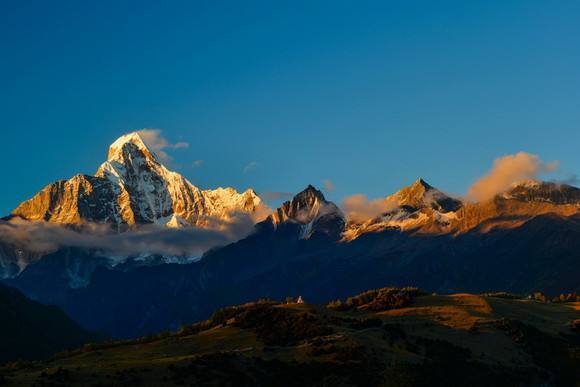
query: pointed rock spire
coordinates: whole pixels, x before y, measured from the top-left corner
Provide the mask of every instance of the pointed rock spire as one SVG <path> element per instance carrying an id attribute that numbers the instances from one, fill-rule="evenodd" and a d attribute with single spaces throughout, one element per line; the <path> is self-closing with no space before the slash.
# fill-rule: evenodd
<path id="1" fill-rule="evenodd" d="M 346 223 L 344 214 L 334 203 L 327 201 L 321 191 L 317 189 L 312 185 L 308 185 L 305 189 L 294 196 L 292 200 L 286 202 L 271 215 L 266 221 L 275 226 L 283 223 L 287 223 L 300 225 L 299 237 L 306 239 L 316 234 L 323 234 L 328 236 L 337 237 L 343 230 Z"/>
<path id="2" fill-rule="evenodd" d="M 449 196 L 435 188 L 419 177 L 413 184 L 404 188 L 387 198 L 387 200 L 393 200 L 400 206 L 406 206 L 418 209 L 428 207 L 430 207 L 441 212 L 455 211 L 462 206 L 462 202 Z"/>
<path id="3" fill-rule="evenodd" d="M 297 202 L 314 203 L 315 201 L 326 202 L 326 200 L 322 192 L 313 186 L 309 184 L 304 190 L 294 196 L 292 200 L 293 202 Z"/>

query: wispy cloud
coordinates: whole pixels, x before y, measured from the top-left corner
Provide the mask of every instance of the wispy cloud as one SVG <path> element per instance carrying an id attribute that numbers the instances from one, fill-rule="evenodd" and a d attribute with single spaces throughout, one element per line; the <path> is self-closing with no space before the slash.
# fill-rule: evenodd
<path id="1" fill-rule="evenodd" d="M 244 174 L 248 173 L 256 169 L 259 165 L 257 161 L 250 161 L 245 167 L 244 165 L 243 172 Z"/>
<path id="2" fill-rule="evenodd" d="M 157 155 L 161 159 L 165 161 L 171 161 L 171 157 L 169 155 L 166 151 L 168 149 L 185 149 L 189 147 L 189 143 L 185 142 L 181 142 L 173 143 L 169 142 L 166 138 L 161 135 L 162 131 L 159 129 L 143 129 L 136 132 L 141 136 L 141 137 L 147 146 L 151 148 Z"/>
<path id="3" fill-rule="evenodd" d="M 322 181 L 324 189 L 328 192 L 331 192 L 335 190 L 335 186 L 333 182 L 332 181 L 328 179 L 325 179 Z"/>
<path id="4" fill-rule="evenodd" d="M 552 172 L 556 170 L 559 162 L 555 161 L 548 163 L 543 162 L 538 156 L 524 152 L 520 152 L 512 155 L 507 155 L 496 159 L 491 170 L 485 175 L 476 181 L 468 190 L 467 199 L 475 201 L 485 201 L 510 188 L 512 184 L 528 179 L 536 179 L 540 174 Z"/>
<path id="5" fill-rule="evenodd" d="M 200 167 L 204 164 L 204 160 L 198 159 L 200 160 L 196 160 L 192 162 L 192 166 L 195 168 L 199 168 Z"/>

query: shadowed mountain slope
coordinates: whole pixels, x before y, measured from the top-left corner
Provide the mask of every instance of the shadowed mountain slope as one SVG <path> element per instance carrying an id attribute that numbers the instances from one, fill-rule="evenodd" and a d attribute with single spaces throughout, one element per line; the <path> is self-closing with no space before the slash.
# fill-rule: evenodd
<path id="1" fill-rule="evenodd" d="M 63 313 L 59 308 L 52 306 L 46 306 L 30 300 L 15 289 L 0 284 L 0 363 L 22 359 L 39 359 L 46 358 L 58 351 L 69 349 L 100 338 L 101 336 L 87 332 Z"/>

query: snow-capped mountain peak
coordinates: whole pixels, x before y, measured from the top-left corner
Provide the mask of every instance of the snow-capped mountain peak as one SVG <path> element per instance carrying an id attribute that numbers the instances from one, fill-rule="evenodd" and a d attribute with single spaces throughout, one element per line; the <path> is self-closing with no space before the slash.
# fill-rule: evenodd
<path id="1" fill-rule="evenodd" d="M 120 137 L 110 145 L 107 158 L 108 161 L 113 161 L 124 162 L 126 153 L 127 154 L 135 153 L 135 149 L 139 151 L 147 158 L 157 161 L 157 158 L 155 154 L 145 143 L 141 135 L 137 132 L 131 132 Z"/>
<path id="2" fill-rule="evenodd" d="M 266 220 L 276 228 L 281 224 L 294 224 L 300 226 L 299 237 L 305 239 L 309 238 L 316 233 L 334 236 L 338 236 L 342 231 L 346 223 L 345 216 L 338 206 L 331 202 L 326 200 L 323 194 L 312 185 L 308 185 L 304 190 L 294 196 L 292 200 L 285 202 Z"/>
<path id="3" fill-rule="evenodd" d="M 292 200 L 285 202 L 275 213 L 270 216 L 275 224 L 289 221 L 301 224 L 305 224 L 310 222 L 319 216 L 324 207 L 328 205 L 335 207 L 337 211 L 341 211 L 333 203 L 327 202 L 322 192 L 311 185 L 308 185 L 304 190 L 294 196 Z"/>
<path id="4" fill-rule="evenodd" d="M 23 203 L 12 212 L 25 219 L 43 220 L 63 224 L 77 224 L 85 221 L 130 226 L 153 223 L 174 227 L 189 226 L 212 227 L 216 220 L 229 220 L 231 214 L 242 212 L 253 213 L 262 202 L 252 189 L 239 194 L 234 188 L 219 188 L 215 190 L 202 190 L 195 186 L 180 174 L 169 170 L 160 162 L 153 151 L 145 142 L 138 131 L 120 136 L 109 148 L 107 160 L 98 168 L 95 176 L 79 175 L 65 181 L 60 181 L 49 185 L 31 199 Z"/>
<path id="5" fill-rule="evenodd" d="M 449 196 L 441 191 L 430 185 L 421 178 L 419 178 L 412 184 L 400 190 L 386 199 L 389 201 L 393 201 L 400 207 L 406 206 L 414 209 L 429 208 L 442 212 L 446 212 L 455 211 L 462 206 L 462 202 Z"/>
<path id="6" fill-rule="evenodd" d="M 446 229 L 456 218 L 456 212 L 464 205 L 461 201 L 451 197 L 419 178 L 415 182 L 391 195 L 386 197 L 385 201 L 391 204 L 392 209 L 378 217 L 361 222 L 351 222 L 343 234 L 343 240 L 352 240 L 365 233 L 381 231 L 387 229 L 396 229 L 404 231 L 415 230 L 438 230 Z"/>

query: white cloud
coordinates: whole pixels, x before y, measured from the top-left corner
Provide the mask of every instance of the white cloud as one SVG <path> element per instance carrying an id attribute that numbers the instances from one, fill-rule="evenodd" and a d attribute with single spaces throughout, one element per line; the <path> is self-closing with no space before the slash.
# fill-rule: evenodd
<path id="1" fill-rule="evenodd" d="M 372 200 L 369 200 L 367 196 L 363 194 L 356 194 L 343 199 L 342 207 L 349 220 L 357 222 L 363 222 L 377 217 L 396 208 L 397 204 L 393 201 L 390 201 L 385 198 L 381 198 Z"/>
<path id="2" fill-rule="evenodd" d="M 143 140 L 147 146 L 153 150 L 161 160 L 168 161 L 172 160 L 169 154 L 164 150 L 169 149 L 185 149 L 189 147 L 189 143 L 183 142 L 171 143 L 161 135 L 162 130 L 156 129 L 142 129 L 137 132 Z"/>
<path id="3" fill-rule="evenodd" d="M 122 256 L 138 255 L 143 253 L 182 256 L 193 256 L 200 255 L 211 248 L 225 245 L 243 238 L 253 232 L 255 221 L 264 219 L 269 213 L 269 208 L 265 205 L 258 208 L 255 214 L 239 213 L 233 214 L 227 219 L 207 218 L 207 228 L 190 227 L 173 229 L 158 225 L 143 225 L 136 229 L 120 233 L 113 232 L 110 226 L 105 224 L 85 223 L 75 229 L 42 221 L 27 221 L 17 218 L 6 221 L 0 220 L 0 240 L 30 251 L 44 253 L 52 252 L 62 247 L 75 247 L 93 249 Z"/>
<path id="4" fill-rule="evenodd" d="M 251 161 L 243 168 L 243 172 L 244 174 L 247 173 L 251 172 L 251 171 L 256 169 L 259 165 L 257 161 Z"/>
<path id="5" fill-rule="evenodd" d="M 552 172 L 556 170 L 558 166 L 558 161 L 547 163 L 543 162 L 538 156 L 524 152 L 518 152 L 517 154 L 507 155 L 496 159 L 491 170 L 485 175 L 479 179 L 468 189 L 467 198 L 474 201 L 485 201 L 510 188 L 512 184 L 528 179 L 536 179 L 539 174 Z"/>

